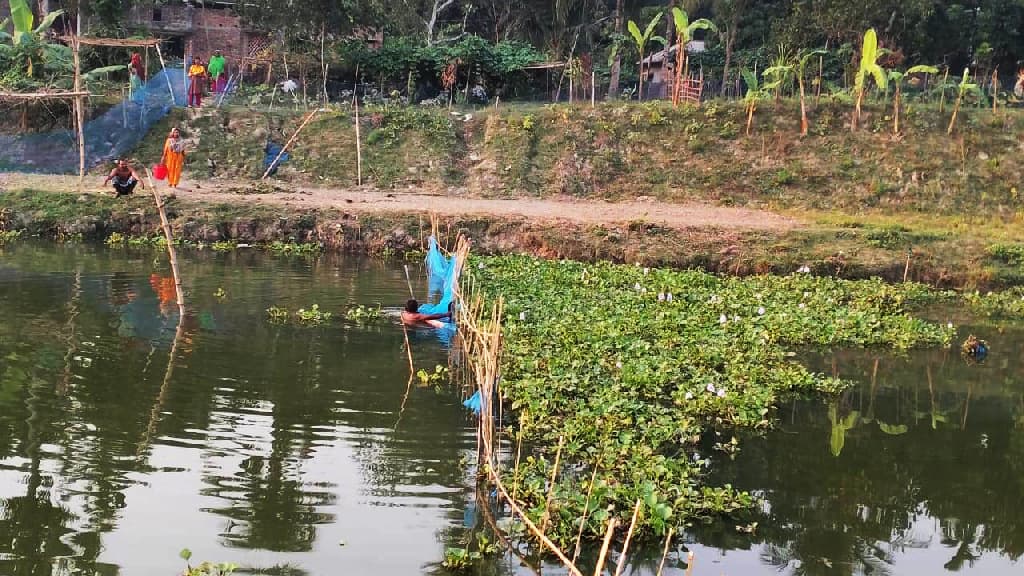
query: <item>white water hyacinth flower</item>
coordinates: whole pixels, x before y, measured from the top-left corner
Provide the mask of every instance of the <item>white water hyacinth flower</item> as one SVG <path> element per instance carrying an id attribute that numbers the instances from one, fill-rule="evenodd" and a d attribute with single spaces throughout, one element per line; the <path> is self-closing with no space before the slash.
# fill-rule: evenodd
<path id="1" fill-rule="evenodd" d="M 687 400 L 692 400 L 693 396 L 692 392 L 688 392 L 684 395 L 684 399 Z"/>
<path id="2" fill-rule="evenodd" d="M 649 268 L 645 267 L 644 269 L 643 267 L 643 273 L 645 276 L 649 274 Z"/>
<path id="3" fill-rule="evenodd" d="M 671 302 L 673 301 L 673 297 L 672 293 L 668 293 L 666 296 L 666 298 L 667 302 Z"/>
<path id="4" fill-rule="evenodd" d="M 800 303 L 799 306 L 800 309 L 804 309 L 806 308 L 806 304 L 804 303 Z"/>
<path id="5" fill-rule="evenodd" d="M 709 383 L 706 387 L 707 392 L 712 393 L 712 394 L 716 392 L 716 389 L 714 385 L 715 384 Z"/>
<path id="6" fill-rule="evenodd" d="M 808 265 L 804 265 L 799 268 L 798 268 L 797 272 L 805 274 L 810 274 L 811 270 Z"/>
<path id="7" fill-rule="evenodd" d="M 733 317 L 733 321 L 735 322 L 739 322 L 741 319 L 741 317 L 737 315 L 734 315 Z"/>
<path id="8" fill-rule="evenodd" d="M 524 312 L 520 312 L 519 316 L 519 320 L 521 321 L 525 321 L 526 317 L 526 313 Z"/>
<path id="9" fill-rule="evenodd" d="M 760 306 L 757 312 L 758 314 L 759 315 L 763 316 L 766 312 L 765 308 Z"/>
<path id="10" fill-rule="evenodd" d="M 658 302 L 665 301 L 665 294 L 663 293 L 658 293 Z"/>
<path id="11" fill-rule="evenodd" d="M 720 300 L 717 295 L 712 295 L 709 300 L 710 305 L 711 304 L 716 304 L 720 302 Z"/>
<path id="12" fill-rule="evenodd" d="M 949 329 L 953 329 L 954 327 L 953 323 L 952 322 L 948 322 L 947 324 L 947 328 Z"/>
<path id="13" fill-rule="evenodd" d="M 484 269 L 485 267 L 484 262 L 483 264 L 482 262 L 478 264 L 478 269 Z"/>
<path id="14" fill-rule="evenodd" d="M 636 284 L 635 282 L 634 289 L 639 292 L 643 289 L 642 288 L 641 285 L 637 282 Z"/>
<path id="15" fill-rule="evenodd" d="M 726 395 L 726 389 L 722 388 L 724 389 L 719 389 L 717 392 L 717 396 L 720 398 L 724 398 Z"/>
<path id="16" fill-rule="evenodd" d="M 721 314 L 719 320 L 720 324 L 726 324 L 728 320 L 727 316 L 725 314 Z"/>
<path id="17" fill-rule="evenodd" d="M 282 82 L 281 86 L 281 90 L 287 93 L 291 93 L 295 91 L 298 87 L 297 83 L 293 80 L 289 79 Z"/>

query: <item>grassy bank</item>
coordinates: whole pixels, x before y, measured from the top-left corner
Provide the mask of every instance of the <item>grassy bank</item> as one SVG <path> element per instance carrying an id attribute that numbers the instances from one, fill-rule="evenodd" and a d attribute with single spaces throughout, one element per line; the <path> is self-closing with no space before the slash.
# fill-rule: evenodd
<path id="1" fill-rule="evenodd" d="M 640 220 L 621 224 L 591 225 L 529 220 L 510 216 L 453 216 L 443 219 L 447 235 L 465 234 L 474 240 L 474 252 L 492 254 L 523 253 L 542 257 L 701 269 L 737 275 L 772 273 L 786 274 L 806 265 L 816 274 L 852 278 L 881 277 L 892 281 L 913 280 L 941 287 L 982 289 L 999 288 L 1024 284 L 1024 232 L 1017 226 L 996 221 L 975 224 L 956 216 L 914 218 L 879 215 L 851 216 L 827 212 L 803 213 L 807 227 L 781 231 L 737 231 L 720 228 L 671 229 Z M 430 219 L 419 213 L 361 213 L 344 209 L 315 209 L 252 203 L 204 203 L 175 199 L 169 202 L 169 215 L 177 238 L 194 243 L 315 243 L 329 250 L 391 254 L 423 249 Z M 143 237 L 157 234 L 159 220 L 150 198 L 114 199 L 110 197 L 48 191 L 14 190 L 0 194 L 0 230 L 19 231 L 25 236 L 103 241 L 115 233 L 125 237 Z"/>
<path id="2" fill-rule="evenodd" d="M 1020 221 L 1024 207 L 1021 191 L 1024 169 L 1019 159 L 1024 143 L 1024 110 L 965 110 L 952 136 L 945 133 L 948 114 L 933 106 L 910 104 L 904 114 L 900 136 L 892 136 L 888 106 L 869 107 L 861 130 L 853 134 L 848 127 L 849 106 L 830 103 L 811 108 L 811 134 L 800 138 L 797 104 L 784 100 L 779 104 L 763 103 L 755 115 L 751 136 L 744 135 L 745 113 L 739 102 L 713 102 L 674 110 L 668 103 L 610 103 L 597 106 L 541 106 L 489 109 L 463 114 L 421 107 L 365 109 L 361 117 L 364 181 L 382 188 L 411 185 L 430 188 L 461 186 L 481 195 L 518 197 L 563 194 L 614 199 L 647 196 L 667 201 L 697 200 L 739 205 L 852 212 L 943 214 Z M 243 108 L 208 109 L 193 117 L 178 110 L 153 130 L 137 152 L 139 158 L 156 158 L 169 126 L 179 125 L 195 147 L 187 167 L 195 176 L 257 176 L 261 173 L 262 150 L 267 138 L 285 142 L 301 121 L 306 111 L 255 111 Z M 355 120 L 350 109 L 334 109 L 318 114 L 294 144 L 292 160 L 281 169 L 279 179 L 346 186 L 356 184 Z"/>

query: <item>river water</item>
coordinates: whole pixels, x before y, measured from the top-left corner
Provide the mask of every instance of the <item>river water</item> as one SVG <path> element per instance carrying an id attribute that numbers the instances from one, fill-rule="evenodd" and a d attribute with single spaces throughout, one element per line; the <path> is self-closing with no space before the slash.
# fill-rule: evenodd
<path id="1" fill-rule="evenodd" d="M 269 324 L 265 308 L 318 306 L 336 313 L 354 304 L 397 306 L 409 295 L 402 264 L 340 257 L 281 257 L 245 250 L 224 253 L 182 251 L 189 307 L 180 332 L 166 265 L 160 251 L 16 242 L 0 249 L 0 574 L 176 574 L 184 566 L 177 551 L 189 547 L 195 560 L 234 561 L 250 572 L 273 574 L 436 574 L 446 546 L 458 546 L 473 509 L 471 461 L 477 444 L 458 392 L 445 385 L 410 386 L 402 328 L 390 321 L 362 324 L 337 319 L 323 328 Z M 687 549 L 695 553 L 693 576 L 783 574 L 937 574 L 949 571 L 1000 576 L 1024 572 L 1024 332 L 980 326 L 974 330 L 994 348 L 988 363 L 971 367 L 953 352 L 927 351 L 904 357 L 842 351 L 806 359 L 816 368 L 860 383 L 834 403 L 794 398 L 780 406 L 778 427 L 764 436 L 744 439 L 738 455 L 717 458 L 711 476 L 760 495 L 763 505 L 742 519 L 697 525 L 669 555 L 667 574 L 680 574 Z M 447 363 L 446 343 L 433 333 L 410 335 L 417 370 Z M 636 553 L 631 573 L 655 574 L 661 550 Z M 525 573 L 517 561 L 506 557 L 480 568 L 479 574 Z M 415 290 L 425 290 L 418 263 L 411 268 Z"/>

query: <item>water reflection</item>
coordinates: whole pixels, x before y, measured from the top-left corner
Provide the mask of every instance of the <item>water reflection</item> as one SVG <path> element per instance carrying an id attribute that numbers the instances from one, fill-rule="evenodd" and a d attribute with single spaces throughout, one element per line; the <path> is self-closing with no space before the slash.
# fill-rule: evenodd
<path id="1" fill-rule="evenodd" d="M 177 550 L 187 545 L 199 557 L 292 573 L 333 573 L 341 565 L 358 567 L 352 573 L 412 573 L 432 569 L 441 556 L 448 527 L 460 528 L 467 490 L 462 458 L 476 445 L 456 395 L 412 386 L 398 430 L 394 429 L 409 374 L 402 333 L 398 326 L 336 323 L 320 329 L 268 325 L 263 312 L 271 304 L 295 309 L 315 303 L 336 313 L 350 304 L 399 305 L 407 291 L 402 268 L 339 258 L 271 258 L 254 252 L 181 254 L 190 311 L 179 324 L 168 270 L 155 252 L 20 244 L 0 249 L 0 439 L 0 572 L 5 574 L 126 573 L 173 573 L 180 569 Z M 436 337 L 413 341 L 417 368 L 445 364 L 445 353 Z"/>
<path id="2" fill-rule="evenodd" d="M 742 565 L 744 574 L 933 574 L 945 571 L 984 574 L 1019 574 L 1024 564 L 1024 520 L 1018 512 L 1024 508 L 1024 370 L 1017 361 L 1024 356 L 1024 333 L 1015 332 L 988 339 L 997 350 L 985 365 L 969 365 L 954 351 L 932 351 L 901 358 L 843 351 L 810 360 L 816 369 L 863 383 L 832 401 L 794 399 L 779 409 L 780 427 L 763 438 L 747 440 L 736 460 L 716 463 L 717 475 L 761 496 L 765 504 L 742 523 L 758 522 L 753 536 L 740 533 L 733 523 L 721 523 L 699 529 L 692 538 L 699 557 L 735 573 Z"/>

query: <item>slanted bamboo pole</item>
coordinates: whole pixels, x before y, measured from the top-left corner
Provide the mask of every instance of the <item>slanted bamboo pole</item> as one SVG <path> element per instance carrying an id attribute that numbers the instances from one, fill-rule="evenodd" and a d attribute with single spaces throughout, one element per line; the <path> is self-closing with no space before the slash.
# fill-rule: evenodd
<path id="1" fill-rule="evenodd" d="M 594 573 L 594 576 L 601 576 L 607 556 L 608 550 L 617 525 L 617 519 L 613 517 L 609 519 L 609 522 L 603 542 L 598 558 Z"/>
<path id="2" fill-rule="evenodd" d="M 353 97 L 354 107 L 354 122 L 357 157 L 357 185 L 362 186 L 362 166 L 361 143 L 361 135 L 358 98 L 354 93 Z"/>
<path id="3" fill-rule="evenodd" d="M 642 499 L 637 499 L 631 521 L 623 546 L 614 576 L 620 576 L 625 565 L 630 542 L 633 535 L 636 523 L 638 519 L 640 509 L 642 505 Z"/>
<path id="4" fill-rule="evenodd" d="M 155 47 L 161 67 L 161 69 L 164 73 L 168 88 L 171 99 L 172 105 L 175 105 L 176 103 L 173 87 L 169 74 L 167 72 L 166 67 L 159 44 L 158 43 Z"/>
<path id="5" fill-rule="evenodd" d="M 183 319 L 185 312 L 184 295 L 174 245 L 174 240 L 170 225 L 164 209 L 164 203 L 157 189 L 153 184 L 149 168 L 147 166 L 146 171 L 147 182 L 151 190 L 161 221 L 161 225 L 167 244 L 167 248 L 173 279 L 175 284 L 176 298 L 180 316 Z"/>
<path id="6" fill-rule="evenodd" d="M 319 110 L 320 109 L 314 109 L 307 114 L 307 115 L 299 126 L 274 159 L 267 168 L 262 177 L 261 180 L 266 180 L 274 166 L 276 165 L 282 156 L 287 150 L 289 146 L 293 143 L 302 130 Z"/>
<path id="7" fill-rule="evenodd" d="M 550 516 L 550 506 L 554 495 L 560 462 L 561 454 L 564 444 L 564 436 L 560 436 L 550 480 L 548 492 L 546 497 L 544 513 L 542 517 L 541 527 L 541 531 L 546 532 Z"/>
<path id="8" fill-rule="evenodd" d="M 662 574 L 665 563 L 670 546 L 672 537 L 674 533 L 674 528 L 670 527 L 667 534 L 664 547 L 663 552 L 656 575 L 657 576 L 661 576 Z"/>

